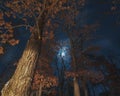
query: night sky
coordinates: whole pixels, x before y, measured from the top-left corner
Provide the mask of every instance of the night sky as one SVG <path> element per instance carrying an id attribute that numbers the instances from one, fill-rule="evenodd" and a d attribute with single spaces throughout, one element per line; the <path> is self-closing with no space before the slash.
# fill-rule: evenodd
<path id="1" fill-rule="evenodd" d="M 119 65 L 120 61 L 120 25 L 115 24 L 117 20 L 119 23 L 120 19 L 120 14 L 104 14 L 104 12 L 108 12 L 112 9 L 110 9 L 111 4 L 108 3 L 102 4 L 98 3 L 98 1 L 104 1 L 102 0 L 88 0 L 87 4 L 83 10 L 82 13 L 79 18 L 80 18 L 80 21 L 77 21 L 82 25 L 83 23 L 83 25 L 87 23 L 90 24 L 98 22 L 101 25 L 97 28 L 96 33 L 96 35 L 94 36 L 98 37 L 94 40 L 92 41 L 94 42 L 93 45 L 97 45 L 101 47 L 100 55 L 101 54 L 106 55 L 106 56 L 110 55 L 116 58 L 117 62 L 118 62 L 117 65 L 119 69 L 120 67 Z M 15 34 L 16 35 L 19 40 L 20 38 L 20 42 L 19 44 L 15 46 L 11 46 L 7 45 L 6 48 L 6 54 L 0 56 L 0 76 L 4 70 L 5 71 L 8 65 L 12 63 L 12 64 L 18 60 L 19 60 L 20 56 L 21 56 L 24 49 L 27 41 L 30 35 L 30 33 L 23 29 L 25 28 L 19 28 Z M 56 36 L 58 40 L 68 40 L 68 39 L 64 32 L 61 33 L 61 31 L 59 28 L 57 33 Z M 109 2 L 111 0 L 106 0 L 106 3 L 107 1 Z M 24 33 L 26 34 L 21 34 Z"/>
<path id="2" fill-rule="evenodd" d="M 119 14 L 111 15 L 113 14 L 104 14 L 104 12 L 108 12 L 112 9 L 110 9 L 111 4 L 108 2 L 111 0 L 107 0 L 108 3 L 102 4 L 95 0 L 88 0 L 88 1 L 79 18 L 80 18 L 79 22 L 80 24 L 93 23 L 99 22 L 100 26 L 97 28 L 96 35 L 97 39 L 94 40 L 94 44 L 100 46 L 102 51 L 101 52 L 106 55 L 114 54 L 114 56 L 120 56 L 120 43 L 119 45 L 120 39 L 120 25 L 117 25 L 113 24 L 117 21 L 120 21 L 120 19 Z M 22 28 L 21 29 L 19 28 L 16 33 L 17 38 L 21 39 L 20 40 L 20 44 L 19 44 L 15 46 L 10 46 L 6 47 L 7 50 L 5 55 L 4 56 L 0 56 L 0 74 L 4 68 L 10 63 L 12 63 L 14 62 L 21 56 L 22 52 L 23 51 L 27 40 L 29 36 L 29 33 L 23 31 L 27 31 Z M 59 28 L 56 36 L 58 40 L 65 40 L 69 39 L 67 37 L 64 33 L 61 33 L 61 29 Z M 26 34 L 21 34 L 24 32 Z M 102 2 L 101 0 L 99 1 Z"/>

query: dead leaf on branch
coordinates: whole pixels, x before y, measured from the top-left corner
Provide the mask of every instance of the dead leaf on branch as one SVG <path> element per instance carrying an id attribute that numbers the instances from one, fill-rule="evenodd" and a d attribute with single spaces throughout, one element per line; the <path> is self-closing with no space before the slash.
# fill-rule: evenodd
<path id="1" fill-rule="evenodd" d="M 0 26 L 3 26 L 5 23 L 3 19 L 0 19 Z M 1 18 L 1 17 L 0 16 L 0 18 Z"/>
<path id="2" fill-rule="evenodd" d="M 19 40 L 12 39 L 8 41 L 9 44 L 13 46 L 17 45 L 19 42 Z"/>
<path id="3" fill-rule="evenodd" d="M 54 37 L 54 32 L 52 30 L 49 34 L 49 39 L 53 39 Z"/>
<path id="4" fill-rule="evenodd" d="M 0 54 L 4 54 L 4 48 L 0 46 Z"/>
<path id="5" fill-rule="evenodd" d="M 4 13 L 0 12 L 0 19 L 3 19 L 3 14 Z"/>

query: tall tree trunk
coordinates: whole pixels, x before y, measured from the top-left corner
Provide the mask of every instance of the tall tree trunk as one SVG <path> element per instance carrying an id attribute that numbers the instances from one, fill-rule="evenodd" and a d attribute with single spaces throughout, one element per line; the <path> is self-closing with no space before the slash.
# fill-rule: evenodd
<path id="1" fill-rule="evenodd" d="M 85 85 L 83 89 L 84 89 L 84 92 L 85 96 L 88 96 L 88 91 L 86 85 Z"/>
<path id="2" fill-rule="evenodd" d="M 84 95 L 87 96 L 88 96 L 88 92 L 86 82 L 86 80 L 82 80 L 83 84 Z"/>
<path id="3" fill-rule="evenodd" d="M 63 96 L 63 91 L 61 90 L 63 90 L 60 85 L 59 92 L 59 96 Z"/>
<path id="4" fill-rule="evenodd" d="M 42 96 L 42 84 L 40 84 L 38 94 L 37 96 Z"/>
<path id="5" fill-rule="evenodd" d="M 73 80 L 74 86 L 74 96 L 80 96 L 80 90 L 78 81 L 76 77 L 74 77 L 74 82 Z"/>
<path id="6" fill-rule="evenodd" d="M 38 59 L 40 47 L 39 45 L 40 45 L 39 41 L 31 38 L 28 42 L 26 47 L 21 58 L 18 63 L 18 65 L 14 74 L 11 79 L 7 82 L 1 92 L 2 94 L 2 96 L 29 96 L 29 88 L 30 88 L 33 75 L 36 64 L 37 59 Z"/>
<path id="7" fill-rule="evenodd" d="M 83 78 L 81 78 L 82 84 L 83 89 L 84 93 L 85 96 L 88 96 L 87 84 L 86 81 L 87 83 L 87 78 L 83 76 Z"/>
<path id="8" fill-rule="evenodd" d="M 71 87 L 68 82 L 70 82 L 68 80 L 66 81 L 67 83 L 66 90 L 67 88 L 65 96 L 70 96 L 70 90 L 71 92 L 70 87 Z"/>

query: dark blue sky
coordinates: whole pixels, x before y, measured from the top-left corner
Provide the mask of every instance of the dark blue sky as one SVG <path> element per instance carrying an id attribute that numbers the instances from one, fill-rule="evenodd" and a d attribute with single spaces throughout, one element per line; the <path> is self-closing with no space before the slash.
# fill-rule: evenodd
<path id="1" fill-rule="evenodd" d="M 104 1 L 102 0 L 89 0 L 87 1 L 92 1 L 94 2 L 90 2 L 86 8 L 87 12 L 86 11 L 87 15 L 88 18 L 87 19 L 88 21 L 86 22 L 98 22 L 100 23 L 100 27 L 98 28 L 97 33 L 99 39 L 96 39 L 95 43 L 101 46 L 102 46 L 103 50 L 106 54 L 109 54 L 109 52 L 113 53 L 117 55 L 120 55 L 120 42 L 119 44 L 120 40 L 120 25 L 115 24 L 116 22 L 120 22 L 120 16 L 119 12 L 117 15 L 117 13 L 113 15 L 111 12 L 110 14 L 112 5 L 111 2 L 110 4 L 111 0 L 104 0 L 107 2 L 103 4 L 104 3 L 97 3 L 100 2 Z M 120 12 L 120 8 L 119 8 L 116 10 Z M 118 6 L 120 6 L 119 4 Z"/>
<path id="2" fill-rule="evenodd" d="M 111 53 L 110 54 L 120 55 L 120 42 L 119 44 L 120 40 L 120 24 L 118 25 L 117 26 L 116 22 L 120 22 L 120 16 L 119 12 L 118 14 L 113 14 L 109 12 L 113 12 L 111 11 L 112 3 L 111 5 L 111 0 L 105 0 L 107 2 L 105 3 L 97 3 L 100 2 L 105 1 L 103 0 L 86 0 L 88 1 L 86 6 L 82 11 L 80 14 L 79 19 L 79 21 L 78 21 L 81 25 L 88 24 L 93 24 L 98 23 L 100 24 L 98 28 L 97 27 L 96 35 L 96 39 L 94 40 L 94 44 L 101 46 L 102 48 L 103 53 L 107 54 Z M 63 33 L 60 32 L 63 30 L 59 29 L 58 32 L 58 38 L 61 39 L 66 39 L 66 35 Z M 120 12 L 120 8 L 119 8 L 116 10 Z"/>

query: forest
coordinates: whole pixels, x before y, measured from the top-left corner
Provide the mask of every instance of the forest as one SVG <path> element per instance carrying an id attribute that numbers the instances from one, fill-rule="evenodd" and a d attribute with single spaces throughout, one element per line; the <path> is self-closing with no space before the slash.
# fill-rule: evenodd
<path id="1" fill-rule="evenodd" d="M 120 43 L 120 0 L 0 0 L 0 96 L 120 96 L 120 46 L 119 41 Z"/>

